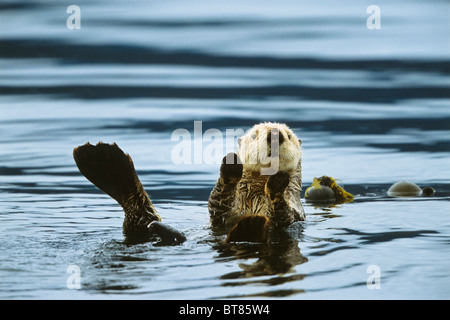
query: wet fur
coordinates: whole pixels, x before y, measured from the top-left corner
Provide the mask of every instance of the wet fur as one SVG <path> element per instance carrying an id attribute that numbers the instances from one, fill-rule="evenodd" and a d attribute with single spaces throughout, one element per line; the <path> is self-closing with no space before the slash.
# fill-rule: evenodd
<path id="1" fill-rule="evenodd" d="M 122 151 L 115 143 L 111 145 L 99 142 L 96 146 L 87 143 L 74 149 L 73 155 L 77 166 L 82 174 L 97 187 L 117 201 L 123 208 L 125 215 L 123 223 L 123 232 L 129 239 L 144 240 L 150 236 L 150 232 L 147 226 L 152 222 L 161 220 L 147 193 L 141 183 L 135 170 L 133 162 L 130 156 Z"/>
<path id="2" fill-rule="evenodd" d="M 208 203 L 211 224 L 214 230 L 225 230 L 230 231 L 226 241 L 266 241 L 271 229 L 286 227 L 294 222 L 305 220 L 305 216 L 300 197 L 302 180 L 301 175 L 301 156 L 300 145 L 294 134 L 284 125 L 270 123 L 256 126 L 244 136 L 239 152 L 243 159 L 239 158 L 238 154 L 229 155 L 223 159 L 220 171 L 220 176 L 210 196 Z M 286 141 L 280 146 L 280 171 L 273 175 L 261 175 L 261 167 L 253 157 L 251 165 L 246 164 L 259 149 L 262 143 L 267 143 L 264 136 L 272 128 L 277 128 L 285 137 Z M 256 130 L 261 137 L 254 138 Z M 225 160 L 234 158 L 233 164 Z M 243 150 L 243 146 L 251 148 Z"/>

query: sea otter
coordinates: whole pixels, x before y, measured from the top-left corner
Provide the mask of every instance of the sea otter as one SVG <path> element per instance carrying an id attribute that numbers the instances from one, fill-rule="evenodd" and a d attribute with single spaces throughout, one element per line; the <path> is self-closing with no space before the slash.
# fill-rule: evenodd
<path id="1" fill-rule="evenodd" d="M 300 198 L 302 180 L 301 157 L 301 142 L 289 127 L 284 124 L 276 123 L 261 123 L 250 129 L 238 142 L 238 151 L 224 156 L 220 170 L 220 176 L 209 197 L 208 206 L 212 228 L 217 230 L 225 228 L 228 232 L 227 242 L 245 241 L 266 242 L 271 230 L 286 227 L 295 222 L 305 220 L 305 214 Z"/>
<path id="2" fill-rule="evenodd" d="M 87 143 L 74 149 L 73 154 L 74 159 L 81 173 L 90 181 L 101 190 L 117 201 L 123 208 L 125 215 L 123 223 L 123 232 L 128 243 L 134 243 L 145 242 L 150 240 L 157 236 L 162 240 L 159 244 L 170 245 L 179 244 L 183 243 L 186 239 L 184 235 L 176 230 L 161 223 L 161 218 L 158 214 L 148 195 L 139 179 L 134 167 L 133 161 L 129 155 L 124 153 L 115 143 L 111 145 L 100 142 L 95 146 Z"/>

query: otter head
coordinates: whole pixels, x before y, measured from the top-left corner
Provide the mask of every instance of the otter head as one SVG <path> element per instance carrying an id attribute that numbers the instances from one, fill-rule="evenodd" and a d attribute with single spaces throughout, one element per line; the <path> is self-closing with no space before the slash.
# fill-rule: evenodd
<path id="1" fill-rule="evenodd" d="M 264 175 L 271 175 L 281 171 L 290 171 L 296 169 L 301 159 L 301 143 L 290 128 L 284 124 L 276 123 L 261 123 L 251 128 L 239 141 L 238 154 L 246 170 L 259 171 Z"/>

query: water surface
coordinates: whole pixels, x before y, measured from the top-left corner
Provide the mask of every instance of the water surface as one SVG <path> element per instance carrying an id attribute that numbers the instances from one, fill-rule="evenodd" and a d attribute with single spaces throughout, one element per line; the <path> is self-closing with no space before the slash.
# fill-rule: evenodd
<path id="1" fill-rule="evenodd" d="M 382 15 L 381 30 L 369 30 L 366 25 L 368 1 L 260 1 L 126 1 L 92 1 L 80 4 L 82 21 L 80 31 L 66 28 L 68 1 L 29 1 L 0 3 L 0 267 L 0 298 L 5 299 L 264 299 L 450 299 L 450 217 L 450 141 L 448 4 L 444 1 L 379 1 Z M 356 196 L 352 203 L 331 207 L 319 207 L 304 202 L 307 220 L 289 227 L 288 236 L 268 245 L 244 243 L 226 244 L 210 232 L 207 199 L 218 177 L 219 163 L 176 165 L 171 157 L 173 131 L 182 127 L 194 134 L 194 121 L 202 121 L 202 131 L 217 129 L 225 135 L 227 129 L 247 129 L 261 121 L 285 121 L 303 141 L 303 186 L 309 186 L 315 176 L 329 175 L 341 180 L 347 190 Z M 119 206 L 80 175 L 71 156 L 73 148 L 86 142 L 115 142 L 132 157 L 142 181 L 164 221 L 186 233 L 188 240 L 181 246 L 160 247 L 152 243 L 129 245 L 123 243 L 122 227 L 123 214 Z M 434 197 L 390 198 L 385 194 L 390 185 L 402 179 L 437 189 Z M 81 272 L 81 289 L 69 289 L 67 267 L 77 265 Z M 371 265 L 380 271 L 380 288 L 370 288 Z M 223 155 L 234 147 L 224 143 Z"/>

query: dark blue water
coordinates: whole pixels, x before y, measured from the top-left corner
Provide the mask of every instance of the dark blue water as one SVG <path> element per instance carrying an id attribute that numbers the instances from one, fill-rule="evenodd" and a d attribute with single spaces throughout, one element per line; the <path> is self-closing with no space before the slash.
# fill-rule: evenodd
<path id="1" fill-rule="evenodd" d="M 381 29 L 369 30 L 366 23 L 370 1 L 172 1 L 37 1 L 0 1 L 0 298 L 5 299 L 209 299 L 224 298 L 319 299 L 450 299 L 450 112 L 449 9 L 446 1 L 377 1 L 381 11 Z M 354 202 L 334 207 L 318 207 L 304 203 L 308 219 L 289 228 L 290 238 L 267 245 L 247 243 L 228 245 L 210 232 L 207 199 L 218 177 L 219 163 L 175 164 L 171 152 L 177 143 L 170 139 L 175 129 L 186 129 L 192 133 L 192 144 L 200 141 L 194 134 L 194 121 L 202 121 L 202 130 L 219 129 L 225 139 L 226 129 L 246 129 L 262 121 L 286 122 L 302 140 L 304 188 L 310 185 L 314 177 L 328 175 L 341 180 L 347 190 L 356 195 Z M 115 142 L 132 157 L 140 177 L 164 221 L 184 232 L 189 240 L 181 246 L 160 247 L 153 244 L 125 245 L 122 233 L 123 214 L 119 206 L 80 175 L 71 156 L 73 148 L 86 142 Z M 385 194 L 390 185 L 402 179 L 436 189 L 434 197 L 390 198 Z M 68 5 L 77 4 L 81 10 L 81 30 L 66 28 Z M 70 265 L 79 267 L 80 289 L 70 286 Z M 224 142 L 221 156 L 233 149 L 233 141 Z M 206 150 L 209 141 L 199 144 Z"/>

